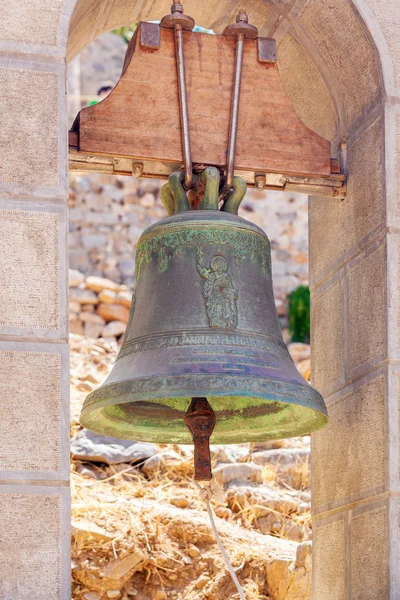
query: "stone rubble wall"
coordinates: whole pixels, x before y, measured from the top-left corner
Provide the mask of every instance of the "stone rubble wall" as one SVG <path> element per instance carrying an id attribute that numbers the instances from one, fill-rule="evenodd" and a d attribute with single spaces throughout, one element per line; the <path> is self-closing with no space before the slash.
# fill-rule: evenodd
<path id="1" fill-rule="evenodd" d="M 85 276 L 94 275 L 125 286 L 120 290 L 132 293 L 135 283 L 135 254 L 136 244 L 142 232 L 153 223 L 166 216 L 166 212 L 160 200 L 161 181 L 97 174 L 71 174 L 69 202 L 69 256 L 71 269 L 79 271 Z M 308 201 L 304 195 L 249 190 L 240 210 L 240 215 L 262 228 L 268 234 L 271 244 L 273 282 L 278 313 L 285 329 L 287 313 L 287 295 L 300 284 L 308 284 Z M 104 323 L 92 321 L 85 315 L 78 319 L 79 313 L 93 314 L 94 301 L 83 303 L 73 292 L 71 296 L 70 311 L 73 315 L 71 322 L 71 332 L 90 334 L 97 332 Z M 87 290 L 94 293 L 90 286 Z M 77 324 L 80 319 L 82 326 Z"/>

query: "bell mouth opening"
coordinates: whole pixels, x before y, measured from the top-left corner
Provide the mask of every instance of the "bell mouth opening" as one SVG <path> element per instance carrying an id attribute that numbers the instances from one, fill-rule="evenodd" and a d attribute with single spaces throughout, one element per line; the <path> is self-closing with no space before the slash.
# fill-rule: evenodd
<path id="1" fill-rule="evenodd" d="M 264 441 L 306 435 L 324 426 L 328 420 L 322 397 L 308 385 L 308 398 L 300 398 L 290 394 L 264 394 L 256 395 L 237 392 L 215 395 L 197 391 L 186 396 L 181 395 L 153 394 L 151 398 L 146 394 L 144 399 L 127 394 L 105 399 L 106 388 L 113 388 L 113 383 L 102 390 L 101 398 L 96 396 L 96 390 L 89 395 L 84 405 L 81 416 L 81 424 L 88 429 L 118 438 L 163 443 L 193 444 L 192 437 L 184 421 L 185 416 L 193 396 L 205 396 L 216 416 L 216 422 L 210 444 L 222 444 Z"/>

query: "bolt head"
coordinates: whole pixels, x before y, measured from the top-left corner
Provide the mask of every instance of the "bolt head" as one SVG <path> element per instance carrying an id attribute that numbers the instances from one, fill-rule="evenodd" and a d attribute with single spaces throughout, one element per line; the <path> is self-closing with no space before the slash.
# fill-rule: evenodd
<path id="1" fill-rule="evenodd" d="M 236 18 L 236 22 L 238 23 L 242 22 L 243 23 L 248 23 L 248 16 L 246 12 L 244 11 L 240 11 Z"/>
<path id="2" fill-rule="evenodd" d="M 183 7 L 181 3 L 179 2 L 180 3 L 176 3 L 172 4 L 171 8 L 171 12 L 172 14 L 176 13 L 180 13 L 183 14 Z"/>

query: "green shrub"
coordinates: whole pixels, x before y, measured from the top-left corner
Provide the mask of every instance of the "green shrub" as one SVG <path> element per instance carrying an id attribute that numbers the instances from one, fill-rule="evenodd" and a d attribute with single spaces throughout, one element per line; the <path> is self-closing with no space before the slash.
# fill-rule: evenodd
<path id="1" fill-rule="evenodd" d="M 310 339 L 310 291 L 308 286 L 300 286 L 289 295 L 289 332 L 291 335 L 293 342 L 309 343 Z"/>

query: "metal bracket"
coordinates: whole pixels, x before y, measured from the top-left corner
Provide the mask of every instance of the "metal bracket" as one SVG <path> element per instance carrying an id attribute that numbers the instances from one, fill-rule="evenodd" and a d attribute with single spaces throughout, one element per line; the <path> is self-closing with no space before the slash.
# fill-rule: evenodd
<path id="1" fill-rule="evenodd" d="M 132 166 L 132 174 L 134 178 L 140 179 L 143 175 L 144 170 L 144 166 L 143 163 L 133 163 Z"/>
<path id="2" fill-rule="evenodd" d="M 276 40 L 271 38 L 262 38 L 258 37 L 257 40 L 257 51 L 258 61 L 262 63 L 275 63 L 277 59 Z"/>
<path id="3" fill-rule="evenodd" d="M 159 25 L 155 23 L 145 22 L 140 22 L 140 46 L 146 48 L 153 50 L 158 50 L 160 47 L 160 29 Z"/>

